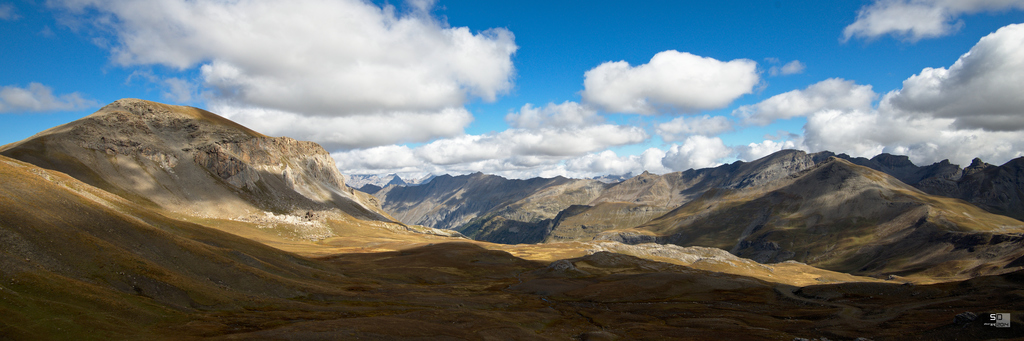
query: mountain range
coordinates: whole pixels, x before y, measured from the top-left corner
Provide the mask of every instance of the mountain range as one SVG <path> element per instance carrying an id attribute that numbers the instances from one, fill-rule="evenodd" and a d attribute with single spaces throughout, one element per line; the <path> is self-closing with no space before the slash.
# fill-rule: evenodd
<path id="1" fill-rule="evenodd" d="M 385 187 L 393 185 L 398 186 L 414 186 L 427 183 L 437 176 L 431 174 L 417 179 L 404 179 L 395 173 L 384 175 L 360 175 L 358 174 L 348 175 L 347 185 L 351 187 L 367 193 L 374 193 Z"/>
<path id="2" fill-rule="evenodd" d="M 868 160 L 829 152 L 810 153 L 786 149 L 752 162 L 737 162 L 717 167 L 658 175 L 645 173 L 617 183 L 562 178 L 511 180 L 492 175 L 440 176 L 427 185 L 414 187 L 391 186 L 375 192 L 385 211 L 403 222 L 459 231 L 474 239 L 510 244 L 602 240 L 613 240 L 631 244 L 652 243 L 715 247 L 762 262 L 798 261 L 836 271 L 868 275 L 890 275 L 959 278 L 1002 273 L 1021 265 L 1023 223 L 1013 218 L 1024 215 L 1018 204 L 1024 178 L 1020 168 L 1022 157 L 997 167 L 977 160 L 965 169 L 945 161 L 922 167 L 912 164 L 907 157 L 882 154 Z"/>
<path id="3" fill-rule="evenodd" d="M 979 164 L 952 172 L 935 166 L 911 168 L 878 156 L 866 161 L 828 153 L 780 152 L 759 160 L 662 175 L 645 173 L 620 181 L 566 178 L 510 180 L 491 175 L 439 176 L 419 186 L 388 185 L 372 195 L 352 189 L 322 146 L 285 137 L 269 137 L 202 109 L 124 98 L 88 116 L 0 148 L 0 316 L 1 339 L 667 339 L 899 339 L 911 334 L 927 339 L 1005 338 L 1020 334 L 1020 314 L 1012 314 L 1014 328 L 1004 330 L 984 326 L 986 312 L 1024 311 L 1021 221 L 994 211 L 1019 212 L 1001 191 L 1015 186 L 1017 160 L 1002 166 Z M 944 188 L 948 196 L 931 195 L 927 188 Z"/>

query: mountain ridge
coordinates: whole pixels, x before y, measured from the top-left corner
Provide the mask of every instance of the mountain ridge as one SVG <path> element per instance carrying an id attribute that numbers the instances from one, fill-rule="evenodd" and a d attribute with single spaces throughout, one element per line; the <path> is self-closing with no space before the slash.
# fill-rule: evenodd
<path id="1" fill-rule="evenodd" d="M 593 180 L 567 179 L 544 183 L 542 187 L 515 186 L 526 182 L 479 174 L 457 177 L 443 176 L 438 179 L 461 179 L 461 185 L 449 185 L 440 201 L 430 196 L 431 187 L 418 188 L 413 196 L 405 187 L 389 187 L 382 199 L 384 208 L 402 219 L 403 201 L 418 208 L 429 202 L 431 210 L 417 210 L 416 223 L 431 226 L 433 218 L 443 216 L 447 223 L 443 228 L 454 229 L 474 239 L 507 244 L 580 241 L 609 239 L 631 244 L 655 242 L 688 246 L 711 246 L 730 250 L 735 254 L 765 262 L 778 262 L 792 259 L 800 252 L 799 260 L 840 271 L 877 275 L 898 273 L 908 275 L 927 270 L 924 266 L 886 266 L 886 257 L 877 256 L 856 266 L 825 263 L 824 258 L 806 259 L 811 253 L 822 252 L 817 246 L 795 251 L 779 245 L 786 240 L 762 239 L 764 223 L 784 218 L 774 205 L 789 201 L 795 208 L 803 205 L 827 207 L 834 201 L 855 200 L 846 208 L 863 207 L 869 211 L 832 211 L 815 219 L 857 226 L 859 233 L 870 233 L 865 228 L 879 224 L 901 231 L 926 223 L 935 231 L 915 236 L 919 248 L 936 250 L 946 245 L 961 246 L 957 240 L 999 240 L 995 249 L 1021 244 L 1012 234 L 1023 231 L 1024 223 L 1008 217 L 988 212 L 952 198 L 934 196 L 901 181 L 896 176 L 857 164 L 865 163 L 904 177 L 915 177 L 921 180 L 949 179 L 949 169 L 960 169 L 945 161 L 924 167 L 916 167 L 905 157 L 882 155 L 873 159 L 859 159 L 827 152 L 809 153 L 788 149 L 751 162 L 737 162 L 713 168 L 657 175 L 646 172 L 618 183 L 600 184 Z M 662 225 L 667 218 L 671 223 L 704 221 L 710 211 L 740 220 L 719 227 L 731 231 L 729 245 L 710 241 L 697 243 L 674 237 L 662 227 L 651 231 L 643 226 Z M 992 264 L 1010 264 L 1021 255 L 995 250 L 1000 260 L 986 264 L 947 259 L 933 264 L 947 264 L 950 269 L 937 272 L 936 276 L 964 278 L 983 273 L 1002 273 Z M 472 214 L 462 215 L 464 198 L 477 198 L 475 180 L 485 177 L 492 183 L 483 194 L 492 195 L 494 188 L 505 186 L 519 193 L 505 201 L 485 207 L 478 204 Z M 856 175 L 858 180 L 800 180 L 811 172 L 820 172 L 821 167 L 830 167 L 838 174 Z M 739 215 L 727 213 L 726 209 L 753 199 L 736 200 L 736 196 L 766 200 L 761 207 Z M 1010 162 L 1005 166 L 980 166 L 976 161 L 970 176 L 993 174 L 1016 163 Z M 798 191 L 786 190 L 797 181 L 840 181 L 820 188 L 806 184 Z M 798 198 L 810 195 L 814 197 L 835 197 L 815 204 L 791 199 L 794 195 Z M 987 235 L 994 226 L 1009 226 L 1008 235 Z M 842 191 L 855 190 L 868 196 L 860 199 L 853 197 L 842 199 Z M 891 259 L 906 259 L 912 255 L 893 253 Z M 941 231 L 956 231 L 966 227 L 965 235 L 949 234 Z M 699 210 L 686 210 L 699 203 L 707 203 Z M 579 190 L 575 196 L 564 197 L 572 189 Z M 958 255 L 959 259 L 976 259 L 971 255 Z M 892 201 L 893 193 L 902 193 L 899 200 Z M 978 244 L 963 248 L 986 249 Z M 854 181 L 847 188 L 839 185 L 848 181 Z M 920 243 L 920 238 L 932 240 L 925 245 Z M 797 229 L 816 228 L 814 223 Z M 845 246 L 864 245 L 845 241 Z M 847 238 L 866 238 L 853 235 L 843 235 Z"/>
<path id="2" fill-rule="evenodd" d="M 711 246 L 730 250 L 736 255 L 764 262 L 778 262 L 792 259 L 836 271 L 860 274 L 896 274 L 905 275 L 933 271 L 935 276 L 970 277 L 976 272 L 998 272 L 1024 255 L 1024 223 L 1008 217 L 988 213 L 965 202 L 954 199 L 931 196 L 890 176 L 831 156 L 829 160 L 768 191 L 733 191 L 707 196 L 682 206 L 647 224 L 629 230 L 669 244 Z M 619 239 L 611 231 L 602 238 Z M 987 255 L 980 258 L 973 256 L 975 252 Z"/>

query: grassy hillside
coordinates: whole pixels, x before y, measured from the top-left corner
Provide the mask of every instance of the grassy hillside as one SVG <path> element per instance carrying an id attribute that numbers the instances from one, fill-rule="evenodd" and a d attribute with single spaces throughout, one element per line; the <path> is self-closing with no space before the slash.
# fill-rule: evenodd
<path id="1" fill-rule="evenodd" d="M 64 174 L 43 169 L 0 156 L 0 176 L 5 182 L 0 188 L 1 267 L 4 322 L 14 335 L 48 338 L 76 337 L 105 339 L 117 333 L 142 333 L 154 323 L 184 318 L 195 309 L 213 308 L 244 309 L 304 296 L 311 292 L 344 293 L 332 287 L 345 281 L 329 267 L 240 237 L 165 217 L 146 208 L 82 183 Z M 324 281 L 307 281 L 319 277 Z"/>
<path id="2" fill-rule="evenodd" d="M 1011 271 L 1016 267 L 1003 268 L 1024 255 L 1024 223 L 1008 217 L 992 214 L 959 200 L 927 195 L 885 174 L 838 159 L 834 159 L 788 181 L 785 185 L 771 191 L 745 190 L 715 190 L 636 229 L 606 233 L 605 237 L 624 232 L 647 235 L 666 243 L 718 247 L 761 262 L 795 260 L 835 271 L 873 275 L 888 274 L 956 278 Z"/>

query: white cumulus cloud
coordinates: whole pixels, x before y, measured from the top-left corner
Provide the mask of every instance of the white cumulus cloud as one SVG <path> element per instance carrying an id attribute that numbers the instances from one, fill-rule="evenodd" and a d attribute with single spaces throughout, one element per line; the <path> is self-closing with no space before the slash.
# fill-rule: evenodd
<path id="1" fill-rule="evenodd" d="M 757 62 L 745 59 L 739 59 L 726 62 L 687 53 L 671 50 L 658 53 L 647 64 L 632 66 L 624 61 L 604 63 L 586 72 L 582 96 L 585 102 L 611 112 L 650 114 L 673 111 L 691 112 L 722 108 L 740 96 L 751 93 L 760 80 L 757 70 Z"/>
<path id="2" fill-rule="evenodd" d="M 949 68 L 928 68 L 904 81 L 902 89 L 888 94 L 883 99 L 883 104 L 905 113 L 943 118 L 953 118 L 956 126 L 966 128 L 978 128 L 990 131 L 1014 131 L 1024 129 L 1024 23 L 1006 26 L 984 37 L 968 52 L 962 56 Z"/>
<path id="3" fill-rule="evenodd" d="M 662 163 L 665 167 L 674 171 L 682 171 L 690 169 L 697 169 L 710 167 L 714 167 L 721 164 L 721 160 L 733 153 L 732 149 L 726 146 L 720 138 L 716 137 L 710 137 L 699 135 L 689 136 L 682 144 L 673 144 L 667 151 Z"/>
<path id="4" fill-rule="evenodd" d="M 471 119 L 463 104 L 475 97 L 492 102 L 512 88 L 515 72 L 511 57 L 517 49 L 513 33 L 503 28 L 472 31 L 466 27 L 453 27 L 429 14 L 435 1 L 411 1 L 403 12 L 390 5 L 379 6 L 371 2 L 359 0 L 228 1 L 152 0 L 51 0 L 49 5 L 62 10 L 62 22 L 100 34 L 97 39 L 108 40 L 113 62 L 124 67 L 159 65 L 185 72 L 199 72 L 199 88 L 192 91 L 189 84 L 172 77 L 166 82 L 165 98 L 190 101 L 200 95 L 216 110 L 234 113 L 233 119 L 271 134 L 290 134 L 337 148 L 355 148 L 407 141 L 426 141 L 432 138 L 459 135 Z"/>
<path id="5" fill-rule="evenodd" d="M 517 48 L 512 33 L 504 28 L 474 33 L 465 27 L 448 27 L 423 11 L 399 15 L 392 6 L 379 7 L 371 3 L 357 0 L 231 1 L 154 0 L 150 1 L 64 0 L 54 2 L 96 25 L 114 32 L 118 42 L 112 49 L 114 61 L 122 65 L 164 65 L 180 69 L 199 67 L 206 85 L 216 90 L 216 97 L 244 104 L 311 115 L 336 116 L 381 111 L 428 111 L 463 105 L 468 94 L 489 100 L 510 89 L 514 72 L 511 56 Z M 99 18 L 88 16 L 92 9 Z"/>
<path id="6" fill-rule="evenodd" d="M 513 128 L 534 129 L 545 127 L 563 128 L 584 126 L 604 122 L 603 118 L 597 114 L 596 110 L 587 107 L 575 102 L 567 101 L 561 104 L 550 103 L 546 106 L 541 108 L 536 108 L 529 104 L 524 105 L 518 113 L 511 113 L 506 116 L 506 120 Z"/>
<path id="7" fill-rule="evenodd" d="M 593 111 L 572 102 L 551 104 L 539 109 L 527 104 L 519 113 L 509 114 L 509 121 L 518 127 L 496 133 L 476 135 L 462 135 L 439 139 L 414 148 L 395 146 L 359 149 L 334 154 L 341 171 L 352 174 L 381 174 L 391 172 L 411 172 L 407 168 L 417 165 L 422 172 L 459 174 L 478 171 L 515 177 L 547 175 L 567 175 L 563 162 L 612 147 L 640 143 L 648 138 L 648 134 L 640 127 L 602 123 L 603 119 L 593 116 Z M 368 154 L 383 152 L 397 156 L 380 158 Z"/>
<path id="8" fill-rule="evenodd" d="M 410 143 L 425 142 L 438 138 L 458 136 L 464 133 L 464 128 L 473 121 L 473 116 L 463 108 L 451 108 L 430 112 L 423 111 L 417 112 L 394 111 L 371 115 L 345 116 L 340 117 L 310 116 L 283 111 L 256 107 L 242 107 L 230 105 L 214 105 L 209 110 L 265 134 L 273 136 L 287 136 L 299 139 L 314 141 L 321 144 L 328 150 L 335 150 L 355 148 L 365 148 L 400 143 Z"/>
<path id="9" fill-rule="evenodd" d="M 848 110 L 863 110 L 870 109 L 874 100 L 878 96 L 872 89 L 871 85 L 858 85 L 851 81 L 835 78 L 831 78 L 809 86 L 802 90 L 794 90 L 771 97 L 763 101 L 753 105 L 742 106 L 733 111 L 733 115 L 743 118 L 744 122 L 748 124 L 766 125 L 776 120 L 805 116 L 818 111 L 827 109 Z"/>
<path id="10" fill-rule="evenodd" d="M 511 130 L 498 134 L 503 143 L 507 143 L 518 155 L 574 156 L 615 146 L 628 145 L 643 142 L 649 136 L 641 127 L 604 124 L 570 129 Z"/>
<path id="11" fill-rule="evenodd" d="M 811 151 L 829 150 L 858 156 L 869 157 L 884 152 L 909 156 L 916 164 L 928 164 L 946 159 L 965 167 L 976 156 L 988 162 L 999 164 L 1024 155 L 1024 79 L 1024 25 L 1016 24 L 1006 26 L 983 38 L 949 68 L 927 68 L 903 81 L 903 88 L 887 93 L 876 108 L 825 106 L 820 110 L 807 115 L 803 143 Z"/>
<path id="12" fill-rule="evenodd" d="M 877 0 L 870 5 L 861 8 L 858 12 L 856 21 L 845 28 L 843 32 L 843 39 L 848 40 L 853 37 L 872 39 L 887 34 L 913 42 L 923 39 L 945 36 L 957 31 L 963 26 L 963 22 L 957 18 L 965 14 L 1013 9 L 1024 9 L 1024 0 Z"/>
<path id="13" fill-rule="evenodd" d="M 699 135 L 712 136 L 733 130 L 732 122 L 727 118 L 723 116 L 718 116 L 702 115 L 704 116 L 686 117 L 677 117 L 668 122 L 664 123 L 658 124 L 655 129 L 665 142 L 682 141 L 686 136 L 693 135 Z"/>
<path id="14" fill-rule="evenodd" d="M 638 162 L 639 156 L 632 156 L 620 157 L 613 151 L 607 150 L 602 152 L 589 154 L 578 158 L 567 160 L 565 169 L 577 174 L 587 174 L 581 177 L 590 177 L 609 174 L 619 175 L 634 172 L 641 164 Z"/>
<path id="15" fill-rule="evenodd" d="M 639 155 L 632 155 L 618 156 L 615 152 L 608 150 L 597 153 L 593 153 L 565 161 L 565 168 L 568 175 L 577 178 L 587 178 L 605 175 L 621 175 L 629 173 L 638 174 L 647 171 L 658 174 L 664 174 L 672 171 L 660 163 L 665 158 L 666 152 L 657 148 L 649 148 Z"/>
<path id="16" fill-rule="evenodd" d="M 163 85 L 166 90 L 161 93 L 163 97 L 179 103 L 187 103 L 192 102 L 198 90 L 196 84 L 184 79 L 173 77 L 162 81 Z"/>
<path id="17" fill-rule="evenodd" d="M 733 149 L 738 153 L 737 158 L 744 161 L 753 161 L 785 149 L 808 149 L 802 144 L 802 140 L 795 141 L 791 140 L 784 140 L 780 141 L 772 140 L 765 140 L 760 143 L 750 143 L 745 146 L 738 146 Z"/>
<path id="18" fill-rule="evenodd" d="M 871 157 L 883 152 L 908 156 L 917 164 L 928 164 L 947 159 L 964 167 L 974 158 L 979 157 L 986 161 L 999 164 L 1024 155 L 1024 131 L 989 132 L 978 129 L 965 129 L 954 126 L 953 119 L 925 117 L 906 117 L 882 111 L 849 111 L 827 110 L 811 115 L 805 128 L 804 142 L 810 151 L 828 150 L 847 153 L 854 156 Z"/>
<path id="19" fill-rule="evenodd" d="M 32 82 L 25 88 L 14 86 L 6 86 L 0 87 L 0 112 L 35 112 L 58 111 L 68 111 L 85 109 L 99 106 L 98 102 L 84 98 L 77 92 L 57 96 L 53 94 L 53 89 L 40 83 Z"/>

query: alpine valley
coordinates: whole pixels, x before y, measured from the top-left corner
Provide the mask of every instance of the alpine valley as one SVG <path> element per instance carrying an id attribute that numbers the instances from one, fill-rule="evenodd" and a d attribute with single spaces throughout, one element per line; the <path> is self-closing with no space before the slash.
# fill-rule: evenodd
<path id="1" fill-rule="evenodd" d="M 360 176 L 346 182 L 328 151 L 315 143 L 263 135 L 206 110 L 123 98 L 88 116 L 0 148 L 0 339 L 452 339 L 595 340 L 674 339 L 697 340 L 746 339 L 985 339 L 1021 337 L 1024 324 L 1024 191 L 1024 157 L 994 166 L 977 159 L 965 168 L 945 162 L 919 167 L 903 156 L 884 154 L 869 159 L 831 153 L 784 150 L 758 160 L 682 172 L 592 179 L 544 178 L 513 180 L 481 173 L 407 180 L 394 176 Z M 1012 313 L 1011 329 L 983 325 L 988 312 Z"/>

